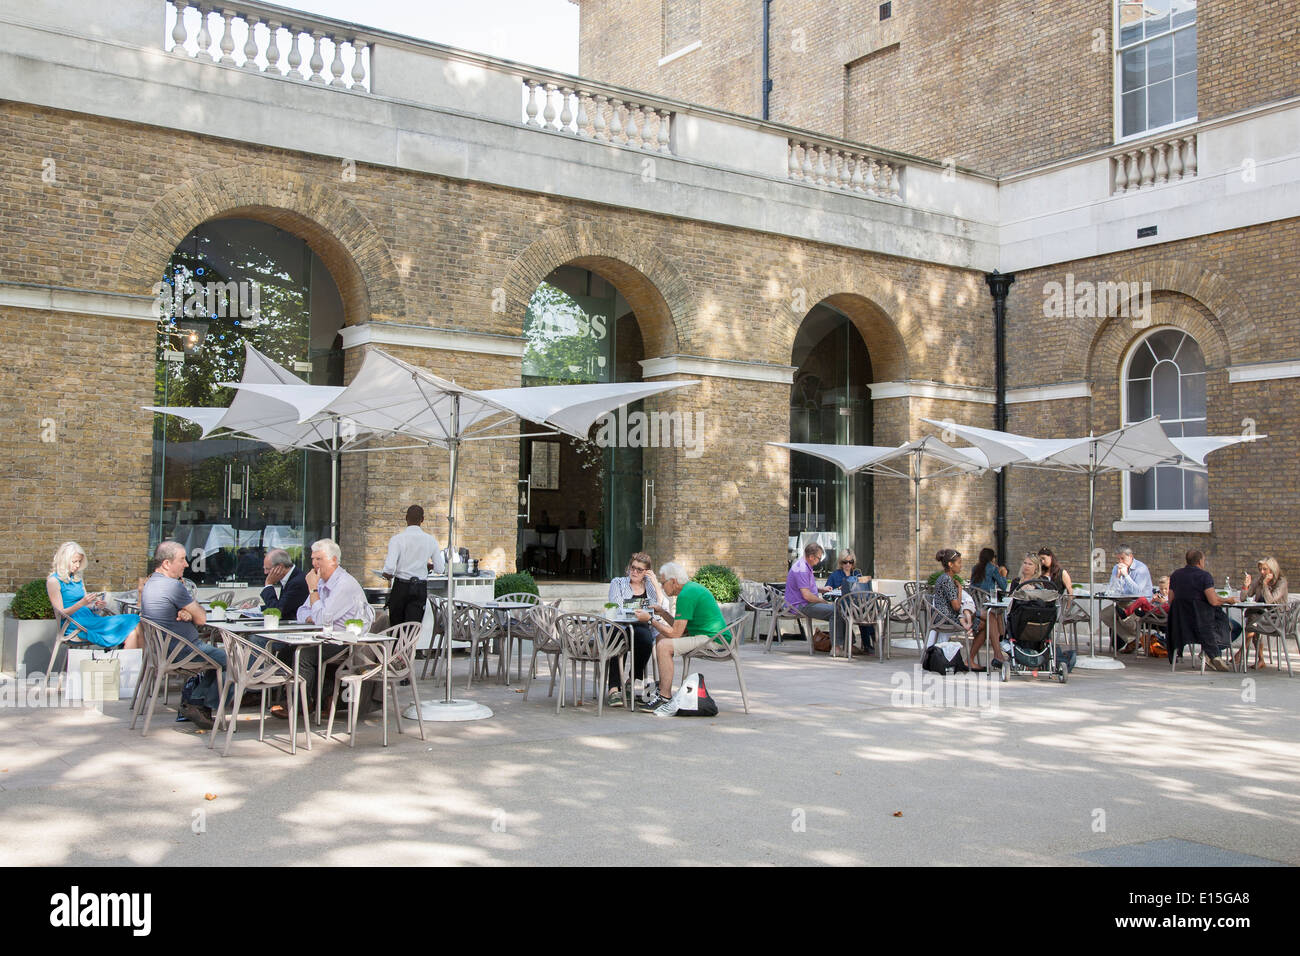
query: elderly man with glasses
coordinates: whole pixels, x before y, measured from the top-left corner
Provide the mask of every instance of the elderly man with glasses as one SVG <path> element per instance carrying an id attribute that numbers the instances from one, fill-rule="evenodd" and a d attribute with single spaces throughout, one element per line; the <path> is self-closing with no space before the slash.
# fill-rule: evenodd
<path id="1" fill-rule="evenodd" d="M 1149 570 L 1144 563 L 1136 559 L 1130 547 L 1121 546 L 1115 552 L 1116 560 L 1107 587 L 1107 593 L 1151 598 L 1154 591 L 1154 584 Z M 1138 634 L 1138 620 L 1136 616 L 1118 617 L 1116 606 L 1112 601 L 1100 611 L 1100 619 L 1121 642 L 1119 653 L 1132 653 L 1135 648 Z"/>
<path id="2" fill-rule="evenodd" d="M 658 716 L 673 716 L 678 709 L 671 699 L 674 674 L 674 657 L 682 657 L 714 640 L 725 645 L 725 638 L 714 637 L 726 628 L 726 623 L 716 599 L 704 586 L 691 580 L 683 565 L 675 561 L 663 565 L 659 572 L 661 594 L 677 599 L 672 613 L 662 606 L 655 607 L 654 612 L 637 611 L 637 619 L 652 626 L 657 639 L 655 649 L 660 679 L 658 693 L 645 705 Z"/>
<path id="3" fill-rule="evenodd" d="M 308 623 L 337 630 L 344 629 L 348 620 L 361 620 L 368 632 L 374 620 L 374 613 L 361 586 L 352 575 L 340 567 L 341 549 L 332 539 L 323 539 L 313 543 L 311 547 L 312 570 L 306 574 L 308 598 L 297 611 L 296 618 L 300 623 Z M 306 681 L 308 688 L 314 690 L 316 680 L 315 657 L 309 653 L 300 656 L 300 674 Z"/>

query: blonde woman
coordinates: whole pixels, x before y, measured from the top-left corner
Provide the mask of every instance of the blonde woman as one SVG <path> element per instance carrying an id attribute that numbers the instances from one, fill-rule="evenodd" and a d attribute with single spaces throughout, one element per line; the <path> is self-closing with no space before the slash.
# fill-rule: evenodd
<path id="1" fill-rule="evenodd" d="M 68 617 L 85 630 L 85 639 L 104 647 L 133 649 L 142 646 L 138 631 L 139 615 L 125 614 L 103 617 L 96 615 L 92 609 L 104 605 L 104 594 L 86 594 L 82 575 L 86 562 L 85 551 L 75 542 L 70 541 L 62 544 L 54 554 L 51 570 L 46 580 L 47 593 L 58 618 Z"/>
<path id="2" fill-rule="evenodd" d="M 1286 578 L 1281 575 L 1280 566 L 1274 557 L 1269 556 L 1257 561 L 1257 575 L 1246 574 L 1243 584 L 1243 599 L 1257 601 L 1263 603 L 1286 606 L 1289 598 Z M 1265 614 L 1264 610 L 1246 611 L 1245 623 L 1246 635 L 1245 647 L 1248 655 L 1251 643 L 1255 644 L 1255 666 L 1258 670 L 1262 665 L 1259 644 L 1259 636 L 1254 627 Z"/>

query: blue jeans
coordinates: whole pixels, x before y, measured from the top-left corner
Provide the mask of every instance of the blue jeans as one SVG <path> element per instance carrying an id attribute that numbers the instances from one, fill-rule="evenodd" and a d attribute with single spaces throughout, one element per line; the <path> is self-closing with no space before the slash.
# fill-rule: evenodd
<path id="1" fill-rule="evenodd" d="M 220 687 L 217 682 L 215 669 L 210 669 L 202 672 L 197 687 L 191 692 L 190 703 L 206 707 L 215 712 L 218 706 L 220 697 Z M 200 640 L 195 646 L 225 668 L 227 664 L 226 652 L 224 648 Z M 171 653 L 171 647 L 167 653 Z"/>

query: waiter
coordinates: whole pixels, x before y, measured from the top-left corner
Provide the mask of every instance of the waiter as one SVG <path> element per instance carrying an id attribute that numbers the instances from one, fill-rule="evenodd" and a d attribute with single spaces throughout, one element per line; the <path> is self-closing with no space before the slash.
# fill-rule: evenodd
<path id="1" fill-rule="evenodd" d="M 382 576 L 392 582 L 388 603 L 391 625 L 423 620 L 427 596 L 427 577 L 430 569 L 441 574 L 446 568 L 438 540 L 420 527 L 425 517 L 423 507 L 411 504 L 406 513 L 407 528 L 391 537 Z"/>

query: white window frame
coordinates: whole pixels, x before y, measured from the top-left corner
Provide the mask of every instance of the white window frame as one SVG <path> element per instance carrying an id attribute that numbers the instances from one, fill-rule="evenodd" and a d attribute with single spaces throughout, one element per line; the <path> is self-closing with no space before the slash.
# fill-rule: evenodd
<path id="1" fill-rule="evenodd" d="M 1114 0 L 1112 7 L 1112 54 L 1113 76 L 1113 101 L 1112 106 L 1114 143 L 1118 145 L 1194 124 L 1199 120 L 1200 86 L 1199 60 L 1197 74 L 1197 115 L 1158 127 L 1149 127 L 1142 131 L 1125 135 L 1123 131 L 1123 114 L 1122 91 L 1123 79 L 1120 30 L 1120 7 L 1133 0 Z M 1165 35 L 1171 36 L 1186 29 L 1199 26 L 1199 9 L 1198 5 L 1198 19 L 1175 29 L 1171 28 Z M 1144 45 L 1150 41 L 1145 39 L 1135 46 Z M 1201 42 L 1198 32 L 1198 48 Z"/>
<path id="2" fill-rule="evenodd" d="M 1188 528 L 1184 530 L 1200 530 L 1209 531 L 1209 509 L 1133 510 L 1130 503 L 1130 474 L 1125 473 L 1122 478 L 1122 521 L 1116 523 L 1116 530 L 1183 530 L 1173 527 L 1180 524 L 1205 524 L 1204 528 Z M 1200 348 L 1204 359 L 1204 350 L 1194 336 L 1177 326 L 1159 325 L 1146 331 L 1131 342 L 1121 365 L 1120 391 L 1121 424 L 1129 424 L 1128 393 L 1128 377 L 1132 360 L 1137 354 L 1140 346 L 1149 338 L 1158 333 L 1172 330 L 1181 332 Z M 1156 525 L 1160 527 L 1132 527 L 1136 524 Z M 1208 385 L 1206 411 L 1208 421 Z M 1207 474 L 1207 500 L 1209 494 Z"/>

